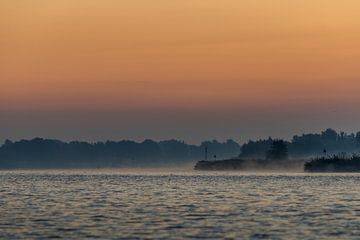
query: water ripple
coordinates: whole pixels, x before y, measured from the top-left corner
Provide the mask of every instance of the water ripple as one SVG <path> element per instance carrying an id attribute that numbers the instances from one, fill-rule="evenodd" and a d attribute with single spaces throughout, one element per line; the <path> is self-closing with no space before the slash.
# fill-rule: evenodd
<path id="1" fill-rule="evenodd" d="M 102 172 L 72 171 L 73 172 L 3 171 L 0 175 L 0 239 L 37 239 L 42 238 L 85 239 L 177 239 L 181 238 L 200 239 L 309 239 L 317 238 L 332 239 L 344 238 L 357 240 L 360 233 L 360 175 L 342 174 L 337 175 L 275 174 L 245 174 L 229 173 L 217 174 L 211 173 L 161 174 Z"/>

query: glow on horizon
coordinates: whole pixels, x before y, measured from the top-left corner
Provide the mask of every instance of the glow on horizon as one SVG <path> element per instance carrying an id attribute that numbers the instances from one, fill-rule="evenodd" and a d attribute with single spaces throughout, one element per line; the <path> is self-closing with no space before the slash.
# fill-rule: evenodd
<path id="1" fill-rule="evenodd" d="M 74 129 L 81 128 L 81 114 L 99 119 L 96 124 L 103 125 L 107 120 L 101 120 L 100 114 L 108 118 L 123 119 L 121 131 L 127 133 L 126 137 L 140 137 L 141 133 L 131 133 L 138 129 L 149 135 L 143 137 L 187 137 L 193 139 L 209 137 L 260 136 L 257 117 L 272 108 L 277 115 L 268 118 L 288 122 L 287 117 L 294 114 L 305 121 L 290 125 L 285 129 L 275 127 L 282 124 L 269 122 L 268 129 L 261 127 L 264 135 L 282 131 L 315 130 L 333 124 L 346 130 L 352 130 L 360 120 L 358 106 L 360 102 L 360 73 L 359 69 L 360 51 L 360 1 L 321 0 L 309 1 L 276 0 L 272 1 L 246 0 L 169 1 L 165 0 L 146 1 L 114 0 L 56 0 L 18 1 L 2 0 L 0 4 L 0 111 L 7 115 L 0 123 L 10 126 L 3 131 L 7 137 L 37 134 L 33 126 L 41 122 L 45 125 L 49 119 L 37 116 L 34 124 L 22 122 L 19 116 L 25 112 L 35 116 L 37 112 L 61 112 L 64 119 L 73 119 L 75 126 L 70 129 L 63 125 L 60 133 L 48 127 L 46 132 L 38 132 L 48 136 L 82 137 L 83 132 L 91 131 L 93 125 L 73 135 Z M 133 126 L 133 121 L 146 112 L 155 121 L 175 121 L 179 119 L 188 119 L 170 126 L 183 128 L 183 136 L 176 131 L 162 132 L 161 124 L 149 122 Z M 214 123 L 194 134 L 192 128 L 201 128 L 203 122 L 214 112 L 221 112 L 213 116 Z M 344 121 L 324 118 L 344 115 L 353 118 Z M 106 138 L 114 127 L 114 122 L 101 136 Z M 230 121 L 234 124 L 225 131 L 223 125 Z M 150 125 L 153 131 L 148 130 L 143 125 Z M 280 132 L 281 136 L 293 133 Z"/>

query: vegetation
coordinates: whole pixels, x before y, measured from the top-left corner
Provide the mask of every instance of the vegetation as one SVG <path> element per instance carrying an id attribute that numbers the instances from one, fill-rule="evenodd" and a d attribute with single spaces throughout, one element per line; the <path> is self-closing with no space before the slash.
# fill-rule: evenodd
<path id="1" fill-rule="evenodd" d="M 304 167 L 304 171 L 309 172 L 360 172 L 360 156 L 358 155 L 354 155 L 350 157 L 347 157 L 346 154 L 341 154 L 339 155 L 335 155 L 327 157 L 323 157 L 314 159 L 309 162 L 305 163 Z"/>
<path id="2" fill-rule="evenodd" d="M 210 141 L 204 142 L 200 145 L 189 145 L 182 141 L 170 140 L 157 142 L 150 140 L 146 140 L 140 143 L 132 141 L 110 141 L 93 143 L 74 141 L 68 143 L 57 140 L 37 138 L 30 140 L 23 140 L 15 142 L 7 140 L 0 148 L 0 168 L 47 168 L 88 167 L 92 168 L 101 167 L 152 167 L 168 165 L 191 164 L 198 160 L 203 159 L 205 146 L 209 148 L 209 154 L 216 154 L 221 158 L 230 158 L 238 155 L 240 151 L 240 147 L 236 142 L 229 140 L 223 143 L 216 141 Z"/>
<path id="3" fill-rule="evenodd" d="M 293 161 L 317 158 L 326 154 L 334 155 L 340 152 L 351 154 L 360 153 L 360 131 L 356 134 L 347 134 L 343 132 L 338 133 L 330 128 L 318 134 L 304 134 L 300 136 L 295 136 L 289 141 L 269 138 L 265 140 L 249 141 L 241 146 L 231 139 L 225 142 L 211 141 L 206 141 L 198 145 L 187 144 L 183 141 L 171 140 L 156 142 L 152 140 L 146 140 L 142 142 L 137 142 L 126 140 L 89 143 L 77 141 L 67 142 L 56 140 L 37 138 L 30 140 L 11 141 L 7 139 L 0 149 L 0 168 L 37 168 L 82 167 L 152 167 L 168 165 L 191 164 L 200 160 L 204 160 L 206 148 L 208 160 L 225 159 L 230 159 L 230 162 L 206 163 L 206 165 L 229 166 L 236 168 L 245 160 L 248 167 L 249 162 L 266 166 L 269 165 L 284 166 Z M 316 168 L 311 165 L 307 165 L 311 169 Z"/>
<path id="4" fill-rule="evenodd" d="M 270 149 L 268 150 L 266 155 L 266 159 L 271 160 L 284 160 L 288 159 L 288 153 L 287 144 L 282 140 L 277 140 L 273 141 Z"/>
<path id="5" fill-rule="evenodd" d="M 347 154 L 354 154 L 360 152 L 360 133 L 354 134 L 338 133 L 332 129 L 328 129 L 320 134 L 304 134 L 301 136 L 294 136 L 291 141 L 277 140 L 270 138 L 266 140 L 250 141 L 242 146 L 239 158 L 226 160 L 214 161 L 200 161 L 195 166 L 195 170 L 268 170 L 303 169 L 309 172 L 360 172 L 360 155 L 354 155 L 348 159 Z M 332 157 L 319 157 L 325 154 L 332 154 Z M 308 163 L 306 159 L 312 159 Z M 344 154 L 335 155 L 340 152 Z"/>
<path id="6" fill-rule="evenodd" d="M 360 152 L 360 132 L 356 133 L 347 134 L 343 132 L 338 133 L 332 129 L 328 129 L 318 134 L 303 134 L 300 136 L 295 136 L 289 141 L 283 141 L 287 146 L 289 158 L 296 159 L 301 159 L 322 156 L 325 148 L 327 153 L 328 154 L 333 155 L 341 152 L 345 152 L 349 154 Z M 269 157 L 268 152 L 275 140 L 269 138 L 265 140 L 250 141 L 242 145 L 239 158 L 246 159 L 263 159 Z"/>

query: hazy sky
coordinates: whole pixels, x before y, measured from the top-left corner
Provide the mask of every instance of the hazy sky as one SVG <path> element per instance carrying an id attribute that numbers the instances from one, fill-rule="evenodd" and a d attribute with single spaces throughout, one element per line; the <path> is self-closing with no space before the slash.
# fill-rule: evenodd
<path id="1" fill-rule="evenodd" d="M 65 139 L 103 140 L 128 138 L 138 140 L 149 138 L 157 139 L 178 138 L 191 142 L 216 138 L 220 140 L 230 138 L 242 141 L 252 138 L 272 136 L 277 137 L 287 137 L 298 133 L 321 130 L 328 127 L 348 131 L 360 131 L 360 1 L 354 0 L 154 0 L 0 0 L 0 140 L 26 138 L 38 136 Z"/>

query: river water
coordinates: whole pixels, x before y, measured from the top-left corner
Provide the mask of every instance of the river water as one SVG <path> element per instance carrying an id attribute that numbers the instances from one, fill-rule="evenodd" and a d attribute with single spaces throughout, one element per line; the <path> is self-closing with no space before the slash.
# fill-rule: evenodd
<path id="1" fill-rule="evenodd" d="M 76 239 L 194 239 L 198 238 L 211 239 L 235 238 L 240 239 L 336 239 L 340 238 L 359 239 L 360 235 L 360 174 L 280 174 L 221 172 L 189 172 L 110 170 L 89 171 L 73 170 L 69 171 L 0 171 L 0 239 L 30 239 L 53 238 Z"/>

